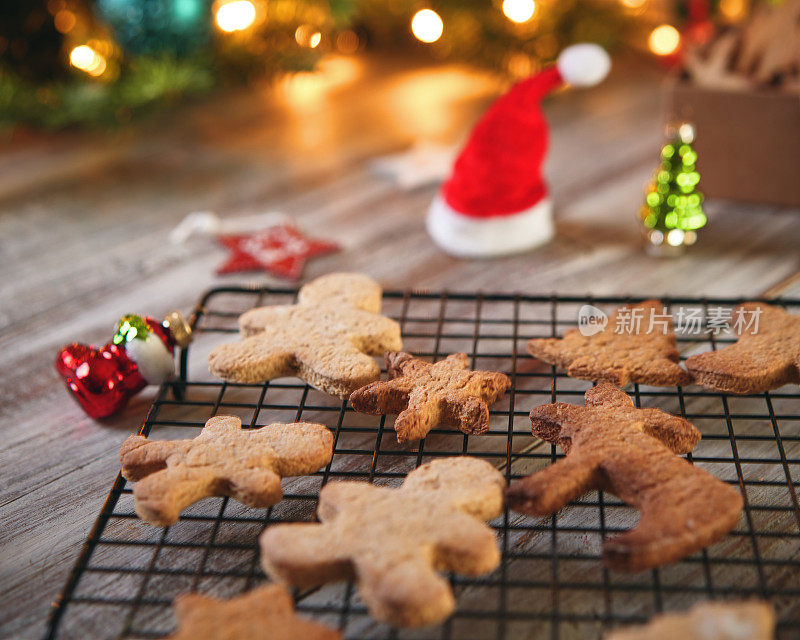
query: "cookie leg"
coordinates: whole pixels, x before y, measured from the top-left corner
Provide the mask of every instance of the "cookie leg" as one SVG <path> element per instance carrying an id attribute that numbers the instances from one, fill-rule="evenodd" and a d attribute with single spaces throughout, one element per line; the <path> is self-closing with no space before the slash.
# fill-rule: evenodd
<path id="1" fill-rule="evenodd" d="M 336 549 L 331 548 L 329 533 L 320 524 L 287 524 L 268 527 L 260 536 L 261 563 L 265 573 L 275 579 L 283 581 L 298 587 L 309 587 L 335 581 L 353 579 L 354 573 L 350 560 L 340 557 Z"/>
<path id="2" fill-rule="evenodd" d="M 455 426 L 465 434 L 480 434 L 488 431 L 489 413 L 486 402 L 477 397 L 467 396 L 453 401 L 446 401 L 443 413 L 443 423 Z"/>
<path id="3" fill-rule="evenodd" d="M 423 390 L 411 392 L 409 399 L 408 407 L 398 415 L 395 421 L 395 426 L 398 442 L 415 441 L 426 437 L 430 430 L 440 423 L 442 411 L 442 400 L 438 397 L 431 397 Z"/>
<path id="4" fill-rule="evenodd" d="M 281 477 L 273 471 L 268 469 L 248 469 L 230 475 L 227 479 L 229 486 L 225 493 L 236 500 L 250 507 L 259 508 L 271 506 L 278 503 L 282 499 Z"/>
<path id="5" fill-rule="evenodd" d="M 148 476 L 134 486 L 135 510 L 141 519 L 156 526 L 168 526 L 175 523 L 183 509 L 204 498 L 214 495 L 215 476 L 209 469 L 195 469 L 181 465 L 176 467 L 171 467 Z"/>
<path id="6" fill-rule="evenodd" d="M 424 558 L 417 557 L 404 559 L 391 558 L 383 562 L 372 563 L 368 560 L 359 563 L 358 569 L 359 591 L 373 617 L 399 627 L 421 627 L 438 623 L 446 619 L 455 608 L 455 600 L 448 581 L 436 572 Z"/>
<path id="7" fill-rule="evenodd" d="M 735 526 L 739 519 L 743 504 L 742 497 L 736 489 L 720 481 L 704 471 L 692 468 L 688 474 L 673 482 L 661 484 L 650 491 L 639 506 L 641 517 L 637 526 L 628 532 L 606 540 L 603 545 L 603 557 L 606 566 L 623 571 L 640 571 L 676 561 L 709 545 L 721 538 Z"/>
<path id="8" fill-rule="evenodd" d="M 578 457 L 568 456 L 544 469 L 510 485 L 507 491 L 507 503 L 513 509 L 517 512 L 540 516 L 548 515 L 557 511 L 581 495 L 597 486 L 600 480 L 599 466 L 591 461 Z"/>

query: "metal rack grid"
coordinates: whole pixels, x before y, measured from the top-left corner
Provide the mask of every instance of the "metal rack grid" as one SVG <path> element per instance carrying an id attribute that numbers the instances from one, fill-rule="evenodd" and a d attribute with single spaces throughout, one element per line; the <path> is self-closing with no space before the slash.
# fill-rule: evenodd
<path id="1" fill-rule="evenodd" d="M 51 616 L 46 637 L 157 638 L 175 629 L 170 605 L 177 594 L 194 590 L 221 597 L 236 595 L 265 580 L 258 561 L 257 536 L 264 527 L 277 522 L 313 520 L 318 491 L 326 481 L 345 479 L 396 485 L 412 469 L 437 456 L 469 454 L 481 457 L 498 466 L 510 481 L 547 466 L 562 455 L 554 447 L 532 437 L 527 413 L 536 405 L 560 400 L 579 404 L 590 383 L 572 379 L 526 354 L 525 343 L 528 338 L 556 336 L 575 325 L 579 307 L 590 303 L 608 311 L 635 298 L 594 298 L 416 292 L 385 292 L 383 312 L 401 322 L 406 350 L 435 360 L 455 351 L 468 352 L 473 367 L 505 371 L 513 381 L 510 392 L 492 408 L 488 433 L 470 437 L 450 429 L 436 429 L 415 446 L 397 444 L 390 417 L 358 415 L 346 404 L 293 379 L 250 385 L 221 382 L 206 374 L 205 355 L 214 345 L 235 339 L 237 315 L 254 306 L 292 303 L 296 290 L 224 286 L 207 292 L 191 318 L 195 333 L 190 367 L 188 349 L 181 354 L 181 377 L 161 386 L 140 432 L 155 438 L 193 437 L 210 416 L 226 413 L 240 416 L 245 427 L 300 419 L 328 424 L 335 436 L 333 461 L 315 475 L 284 481 L 285 500 L 266 510 L 249 509 L 227 498 L 210 498 L 188 508 L 174 526 L 162 529 L 140 523 L 134 512 L 130 485 L 118 476 Z M 296 593 L 299 613 L 342 629 L 346 638 L 529 639 L 598 638 L 608 627 L 644 621 L 662 610 L 684 610 L 699 599 L 764 597 L 778 612 L 778 639 L 800 638 L 800 508 L 797 494 L 800 475 L 800 394 L 794 385 L 761 395 L 731 396 L 695 387 L 660 388 L 634 384 L 631 391 L 637 406 L 655 406 L 691 419 L 704 435 L 689 460 L 742 490 L 746 503 L 739 525 L 722 541 L 675 564 L 633 575 L 603 569 L 600 558 L 600 540 L 635 524 L 635 511 L 604 492 L 591 492 L 552 517 L 537 519 L 507 511 L 493 522 L 502 551 L 501 566 L 480 579 L 450 575 L 458 605 L 455 615 L 442 626 L 410 631 L 393 630 L 371 619 L 352 584 L 338 584 Z M 732 335 L 707 333 L 710 319 L 740 300 L 663 299 L 669 310 L 694 309 L 703 316 L 703 334 L 677 334 L 683 356 L 729 343 Z M 771 301 L 798 313 L 800 300 Z"/>

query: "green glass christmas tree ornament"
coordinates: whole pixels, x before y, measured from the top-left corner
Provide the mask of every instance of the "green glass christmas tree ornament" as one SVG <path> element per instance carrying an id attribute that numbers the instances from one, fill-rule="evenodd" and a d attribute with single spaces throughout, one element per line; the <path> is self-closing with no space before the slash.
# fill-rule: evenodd
<path id="1" fill-rule="evenodd" d="M 669 142 L 661 149 L 661 161 L 648 188 L 640 214 L 644 226 L 649 251 L 659 254 L 679 253 L 681 249 L 696 242 L 698 230 L 706 225 L 707 219 L 703 209 L 704 195 L 696 189 L 701 177 L 696 168 L 697 154 L 692 147 L 694 139 L 694 129 L 690 123 L 670 127 Z"/>

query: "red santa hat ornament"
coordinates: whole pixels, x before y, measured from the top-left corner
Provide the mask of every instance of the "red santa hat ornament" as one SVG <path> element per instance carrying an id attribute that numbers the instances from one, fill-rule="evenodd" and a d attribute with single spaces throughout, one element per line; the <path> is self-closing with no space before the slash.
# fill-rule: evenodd
<path id="1" fill-rule="evenodd" d="M 545 243 L 553 237 L 552 205 L 542 174 L 542 167 L 548 143 L 548 127 L 539 102 L 550 92 L 565 83 L 575 86 L 591 86 L 603 81 L 610 68 L 610 59 L 606 51 L 596 44 L 584 43 L 568 47 L 559 56 L 556 64 L 513 86 L 508 92 L 493 103 L 477 124 L 454 164 L 452 175 L 444 184 L 431 205 L 427 220 L 428 231 L 436 243 L 450 254 L 471 257 L 491 256 L 525 251 Z"/>

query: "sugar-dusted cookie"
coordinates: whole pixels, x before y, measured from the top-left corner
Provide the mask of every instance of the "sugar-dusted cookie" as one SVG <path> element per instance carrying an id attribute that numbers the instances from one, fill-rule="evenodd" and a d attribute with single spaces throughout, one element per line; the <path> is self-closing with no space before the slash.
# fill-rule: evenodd
<path id="1" fill-rule="evenodd" d="M 437 623 L 448 617 L 454 609 L 454 597 L 447 581 L 436 570 L 446 570 L 467 575 L 480 575 L 490 572 L 499 564 L 500 556 L 493 530 L 482 522 L 500 515 L 503 508 L 504 477 L 493 466 L 477 458 L 455 457 L 435 460 L 411 472 L 400 488 L 379 487 L 360 482 L 337 482 L 327 484 L 320 493 L 318 514 L 321 524 L 287 524 L 268 527 L 260 539 L 262 564 L 267 574 L 297 586 L 308 586 L 344 579 L 356 579 L 360 593 L 373 617 L 396 626 L 422 626 Z"/>
<path id="2" fill-rule="evenodd" d="M 402 348 L 399 323 L 379 314 L 381 306 L 381 288 L 375 281 L 363 275 L 347 273 L 334 273 L 318 278 L 301 288 L 296 305 L 261 307 L 247 312 L 238 319 L 243 340 L 219 346 L 209 355 L 209 368 L 211 373 L 229 381 L 255 383 L 286 376 L 295 376 L 332 395 L 347 398 L 352 391 L 379 378 L 380 368 L 371 356 Z"/>
<path id="3" fill-rule="evenodd" d="M 541 471 L 512 484 L 507 493 L 509 506 L 519 512 L 542 516 L 553 513 L 584 493 L 596 489 L 608 491 L 640 511 L 641 517 L 635 529 L 605 541 L 603 545 L 604 562 L 611 568 L 628 571 L 638 571 L 675 561 L 709 545 L 722 537 L 736 525 L 744 503 L 737 490 L 676 455 L 690 452 L 701 438 L 698 430 L 688 421 L 653 408 L 637 409 L 625 392 L 607 383 L 602 383 L 585 393 L 586 407 L 560 403 L 536 407 L 531 411 L 532 433 L 563 448 L 567 456 Z"/>
<path id="4" fill-rule="evenodd" d="M 605 640 L 774 640 L 775 616 L 772 607 L 766 602 L 759 600 L 748 601 L 716 602 L 701 602 L 684 613 L 670 613 L 658 615 L 644 625 L 625 627 L 606 633 Z"/>
<path id="5" fill-rule="evenodd" d="M 620 307 L 609 319 L 604 329 L 592 335 L 583 335 L 579 329 L 572 329 L 565 332 L 563 338 L 533 339 L 528 342 L 528 349 L 532 355 L 546 362 L 565 369 L 570 377 L 598 381 L 607 381 L 623 387 L 630 382 L 659 386 L 667 386 L 687 384 L 692 380 L 689 374 L 680 367 L 676 341 L 671 319 L 664 311 L 662 304 L 654 299 L 639 304 Z"/>
<path id="6" fill-rule="evenodd" d="M 733 327 L 739 334 L 737 342 L 718 350 L 689 357 L 685 364 L 698 384 L 729 393 L 759 393 L 790 383 L 800 383 L 800 316 L 790 314 L 781 308 L 763 303 L 749 302 L 738 306 L 733 312 L 732 317 L 743 321 L 734 320 Z"/>
<path id="7" fill-rule="evenodd" d="M 300 618 L 295 613 L 291 596 L 282 586 L 269 584 L 227 600 L 222 600 L 194 593 L 179 595 L 174 604 L 179 629 L 167 640 L 341 640 L 341 633 L 323 625 Z"/>
<path id="8" fill-rule="evenodd" d="M 349 399 L 356 411 L 373 414 L 399 413 L 395 423 L 398 442 L 420 440 L 439 423 L 456 427 L 466 434 L 480 434 L 488 429 L 488 405 L 497 401 L 511 385 L 508 377 L 498 372 L 469 370 L 469 357 L 463 353 L 455 353 L 433 365 L 404 352 L 389 352 L 386 357 L 390 380 L 374 382 L 354 392 Z"/>
<path id="9" fill-rule="evenodd" d="M 281 478 L 311 473 L 328 463 L 332 457 L 333 435 L 324 425 L 312 423 L 273 424 L 256 429 L 242 429 L 240 419 L 232 416 L 219 416 L 209 419 L 200 434 L 192 440 L 154 441 L 140 435 L 129 436 L 123 444 L 120 453 L 122 475 L 128 480 L 137 482 L 133 490 L 136 512 L 144 520 L 159 527 L 176 523 L 181 510 L 206 496 L 229 496 L 251 507 L 266 507 L 276 504 L 282 497 Z"/>

